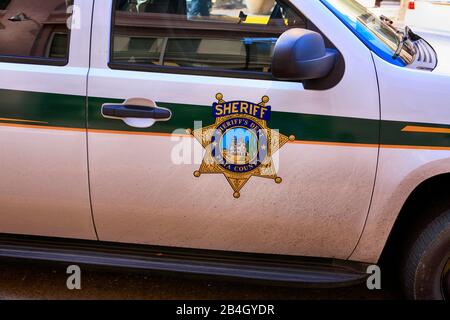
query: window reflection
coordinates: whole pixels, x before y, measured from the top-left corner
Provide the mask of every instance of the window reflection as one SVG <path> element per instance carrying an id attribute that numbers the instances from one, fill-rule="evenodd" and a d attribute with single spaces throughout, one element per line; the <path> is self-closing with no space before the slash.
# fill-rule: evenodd
<path id="1" fill-rule="evenodd" d="M 281 34 L 290 27 L 306 27 L 306 19 L 283 3 L 272 0 L 151 0 L 144 1 L 131 0 L 116 0 L 112 62 L 132 64 L 195 68 L 203 69 L 207 68 L 243 71 L 269 72 L 274 45 Z"/>
<path id="2" fill-rule="evenodd" d="M 0 0 L 0 10 L 5 10 L 9 4 L 10 4 L 11 0 Z"/>
<path id="3" fill-rule="evenodd" d="M 0 0 L 0 55 L 6 56 L 48 58 L 57 59 L 68 59 L 68 39 L 69 31 L 67 27 L 67 22 L 70 16 L 67 12 L 67 8 L 72 5 L 73 1 L 61 0 L 16 0 L 4 1 Z"/>

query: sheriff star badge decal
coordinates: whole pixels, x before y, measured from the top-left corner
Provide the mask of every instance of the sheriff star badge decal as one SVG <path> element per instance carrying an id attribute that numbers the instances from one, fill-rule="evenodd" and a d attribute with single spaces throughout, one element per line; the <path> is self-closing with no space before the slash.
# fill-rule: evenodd
<path id="1" fill-rule="evenodd" d="M 187 129 L 187 132 L 195 137 L 205 150 L 205 155 L 199 169 L 193 173 L 197 178 L 204 174 L 223 174 L 234 191 L 233 197 L 239 198 L 241 190 L 252 176 L 272 179 L 279 185 L 283 179 L 277 175 L 272 157 L 277 151 L 289 141 L 294 141 L 296 137 L 292 135 L 288 137 L 275 130 L 269 129 L 266 122 L 270 120 L 271 112 L 271 107 L 267 105 L 270 97 L 264 96 L 258 104 L 245 101 L 233 101 L 227 102 L 223 100 L 223 95 L 219 93 L 215 96 L 218 102 L 213 104 L 213 115 L 216 119 L 213 125 L 194 130 Z"/>

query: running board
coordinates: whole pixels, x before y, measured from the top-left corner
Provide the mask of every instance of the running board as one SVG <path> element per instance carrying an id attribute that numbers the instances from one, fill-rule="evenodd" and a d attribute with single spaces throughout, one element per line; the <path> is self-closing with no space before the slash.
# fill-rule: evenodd
<path id="1" fill-rule="evenodd" d="M 363 281 L 367 276 L 366 272 L 367 264 L 342 260 L 272 255 L 253 254 L 243 253 L 173 248 L 136 245 L 126 245 L 94 241 L 75 240 L 22 236 L 0 235 L 0 257 L 26 259 L 112 267 L 137 269 L 200 275 L 210 275 L 231 278 L 245 279 L 306 287 L 338 287 L 352 285 Z"/>

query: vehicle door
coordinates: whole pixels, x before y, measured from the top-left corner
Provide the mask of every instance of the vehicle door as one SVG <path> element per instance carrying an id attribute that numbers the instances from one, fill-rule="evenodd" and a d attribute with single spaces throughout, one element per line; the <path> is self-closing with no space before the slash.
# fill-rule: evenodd
<path id="1" fill-rule="evenodd" d="M 94 8 L 92 60 L 88 88 L 89 111 L 88 122 L 89 160 L 93 211 L 100 240 L 178 247 L 275 254 L 347 258 L 354 248 L 362 231 L 368 211 L 375 177 L 378 147 L 379 105 L 376 76 L 370 52 L 320 1 L 215 1 L 158 0 L 154 1 L 97 1 Z M 339 52 L 335 67 L 324 79 L 310 81 L 279 81 L 271 75 L 271 62 L 275 44 L 280 35 L 291 27 L 320 31 L 326 39 L 327 46 Z M 246 113 L 241 124 L 222 127 L 224 135 L 214 140 L 203 128 L 217 130 L 221 121 L 236 119 L 235 112 Z M 263 139 L 269 149 L 259 167 L 249 166 L 254 151 Z M 258 139 L 246 129 L 254 125 L 262 132 L 270 132 Z M 222 166 L 209 161 L 217 155 L 228 161 Z M 206 142 L 211 142 L 218 151 L 213 152 Z"/>

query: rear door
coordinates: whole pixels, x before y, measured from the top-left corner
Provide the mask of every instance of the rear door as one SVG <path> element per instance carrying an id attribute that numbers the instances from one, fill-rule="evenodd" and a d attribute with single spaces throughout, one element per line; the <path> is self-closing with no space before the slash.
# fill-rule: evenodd
<path id="1" fill-rule="evenodd" d="M 160 0 L 139 2 L 138 7 L 131 1 L 99 1 L 95 2 L 92 59 L 88 90 L 89 102 L 88 129 L 90 176 L 94 216 L 100 240 L 192 248 L 347 258 L 355 246 L 363 228 L 368 211 L 375 175 L 378 145 L 379 104 L 376 78 L 370 52 L 318 1 L 275 2 L 261 7 L 262 2 L 227 3 L 202 1 Z M 336 67 L 326 79 L 314 82 L 280 81 L 271 78 L 270 67 L 274 44 L 282 32 L 293 27 L 320 29 L 342 54 Z M 253 114 L 255 120 L 244 122 L 215 142 L 224 158 L 231 159 L 227 171 L 206 161 L 211 159 L 211 150 L 203 151 L 199 128 L 216 125 L 220 112 L 233 112 L 234 108 Z M 283 135 L 271 134 L 272 141 L 281 141 L 271 156 L 273 163 L 265 163 L 265 171 L 253 171 L 248 166 L 256 138 L 247 132 L 248 126 L 277 130 Z M 229 101 L 228 111 L 212 110 L 218 104 L 223 106 Z M 229 171 L 251 173 L 248 177 L 229 175 Z"/>
<path id="2" fill-rule="evenodd" d="M 89 42 L 92 1 L 77 0 L 74 7 L 72 1 L 58 0 L 11 0 L 0 2 L 0 233 L 23 234 L 96 239 L 90 209 L 87 167 L 86 120 L 86 90 L 89 61 Z"/>

